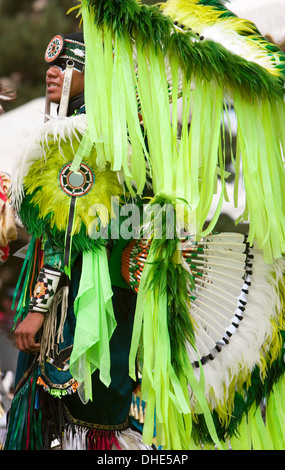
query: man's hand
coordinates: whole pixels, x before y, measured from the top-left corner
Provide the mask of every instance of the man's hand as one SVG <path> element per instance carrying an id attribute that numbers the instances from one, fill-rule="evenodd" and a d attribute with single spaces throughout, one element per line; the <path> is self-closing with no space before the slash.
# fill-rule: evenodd
<path id="1" fill-rule="evenodd" d="M 15 332 L 15 336 L 16 346 L 20 351 L 27 353 L 35 353 L 39 351 L 40 347 L 40 343 L 35 343 L 35 337 L 38 332 L 42 326 L 44 321 L 44 316 L 42 313 L 32 312 L 34 313 L 29 312 L 23 321 L 20 323 Z"/>

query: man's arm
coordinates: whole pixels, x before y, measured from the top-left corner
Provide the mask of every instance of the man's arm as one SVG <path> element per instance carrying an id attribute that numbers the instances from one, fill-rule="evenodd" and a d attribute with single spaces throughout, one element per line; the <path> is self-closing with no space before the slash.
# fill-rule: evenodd
<path id="1" fill-rule="evenodd" d="M 33 295 L 30 301 L 29 310 L 28 314 L 15 330 L 15 337 L 16 347 L 21 351 L 28 353 L 37 353 L 40 349 L 40 343 L 37 335 L 40 331 L 43 325 L 45 318 L 45 316 L 49 314 L 49 309 L 53 300 L 54 295 L 59 287 L 60 280 L 62 276 L 62 263 L 63 256 L 61 250 L 55 248 L 48 242 L 46 241 L 44 251 L 44 264 L 39 274 L 34 290 Z"/>

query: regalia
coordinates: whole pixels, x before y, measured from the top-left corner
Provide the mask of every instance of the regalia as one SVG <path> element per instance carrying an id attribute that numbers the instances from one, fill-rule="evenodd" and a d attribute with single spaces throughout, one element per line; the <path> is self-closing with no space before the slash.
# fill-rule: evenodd
<path id="1" fill-rule="evenodd" d="M 147 6 L 135 0 L 81 0 L 77 8 L 82 24 L 85 43 L 85 98 L 86 114 L 47 122 L 27 144 L 14 176 L 13 200 L 35 241 L 44 233 L 62 252 L 64 273 L 69 277 L 74 255 L 82 251 L 83 261 L 80 289 L 76 302 L 76 322 L 74 344 L 69 363 L 72 383 L 84 401 L 92 400 L 90 378 L 94 370 L 99 370 L 101 380 L 108 386 L 110 379 L 108 347 L 116 325 L 110 303 L 111 270 L 108 266 L 107 251 L 111 223 L 118 215 L 126 203 L 140 207 L 141 219 L 136 238 L 129 240 L 125 237 L 115 261 L 123 280 L 137 295 L 129 358 L 129 375 L 140 383 L 133 394 L 130 419 L 141 429 L 143 443 L 167 450 L 212 449 L 284 449 L 284 267 L 285 231 L 284 100 L 285 55 L 277 46 L 268 42 L 250 21 L 239 18 L 228 9 L 222 0 L 169 0 L 161 5 Z M 216 229 L 224 200 L 232 202 L 241 211 L 237 222 L 249 222 L 249 233 L 228 232 L 217 233 Z M 233 194 L 228 194 L 225 141 L 226 127 L 230 136 L 230 152 L 234 181 Z M 234 142 L 228 125 L 230 109 L 235 111 L 237 122 L 237 134 Z M 241 183 L 245 191 L 245 206 L 241 207 L 239 196 Z M 218 195 L 218 202 L 210 218 L 214 195 Z M 52 319 L 47 317 L 48 330 L 55 331 Z M 32 267 L 35 251 L 31 250 L 28 264 Z M 23 301 L 19 308 L 19 316 L 27 309 Z M 84 327 L 87 321 L 90 326 L 87 336 Z M 183 105 L 179 115 L 178 99 Z M 161 231 L 155 230 L 159 219 Z"/>

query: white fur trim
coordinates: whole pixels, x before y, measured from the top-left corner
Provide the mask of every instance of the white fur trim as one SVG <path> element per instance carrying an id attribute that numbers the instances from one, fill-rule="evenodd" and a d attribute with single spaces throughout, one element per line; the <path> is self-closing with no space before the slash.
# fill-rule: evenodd
<path id="1" fill-rule="evenodd" d="M 14 206 L 18 211 L 23 197 L 23 181 L 33 163 L 42 158 L 46 158 L 45 151 L 45 146 L 50 143 L 58 143 L 60 150 L 60 142 L 63 141 L 65 142 L 70 141 L 75 137 L 79 139 L 85 132 L 87 128 L 87 121 L 85 113 L 81 115 L 58 119 L 51 119 L 44 124 L 25 141 L 18 152 L 12 174 L 11 197 Z"/>

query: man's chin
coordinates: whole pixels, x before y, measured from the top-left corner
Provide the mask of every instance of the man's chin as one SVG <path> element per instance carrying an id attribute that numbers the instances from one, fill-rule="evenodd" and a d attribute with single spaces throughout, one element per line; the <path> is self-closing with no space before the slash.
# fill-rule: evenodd
<path id="1" fill-rule="evenodd" d="M 60 102 L 61 97 L 57 92 L 53 91 L 47 91 L 47 98 L 48 98 L 50 102 L 57 104 L 61 103 Z"/>

